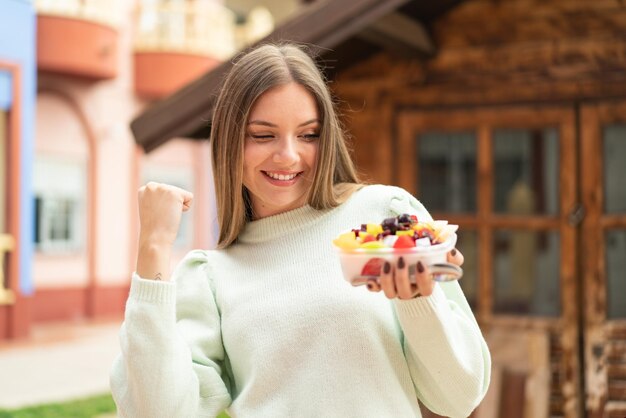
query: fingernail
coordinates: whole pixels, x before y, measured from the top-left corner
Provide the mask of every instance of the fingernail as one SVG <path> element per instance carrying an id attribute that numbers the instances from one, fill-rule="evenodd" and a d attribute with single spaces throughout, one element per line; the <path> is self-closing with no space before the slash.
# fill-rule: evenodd
<path id="1" fill-rule="evenodd" d="M 457 252 L 456 249 L 452 249 L 450 253 L 451 253 L 452 256 L 455 256 Z"/>
<path id="2" fill-rule="evenodd" d="M 417 265 L 417 269 L 419 273 L 423 273 L 424 271 L 424 267 L 422 263 L 420 262 L 422 261 L 418 261 Z"/>
<path id="3" fill-rule="evenodd" d="M 389 262 L 385 262 L 384 267 L 383 265 L 383 270 L 385 274 L 388 274 L 391 270 L 391 266 Z"/>
<path id="4" fill-rule="evenodd" d="M 400 268 L 401 269 L 405 267 L 405 263 L 403 258 L 404 257 L 400 256 L 398 262 L 398 268 Z"/>

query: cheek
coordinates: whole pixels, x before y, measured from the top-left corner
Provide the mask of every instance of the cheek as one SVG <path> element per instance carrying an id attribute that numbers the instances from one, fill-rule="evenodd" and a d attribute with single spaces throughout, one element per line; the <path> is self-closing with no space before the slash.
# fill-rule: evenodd
<path id="1" fill-rule="evenodd" d="M 244 171 L 254 170 L 255 167 L 258 166 L 262 159 L 261 150 L 256 144 L 249 144 L 244 147 L 243 163 Z"/>
<path id="2" fill-rule="evenodd" d="M 307 163 L 313 168 L 317 167 L 317 163 L 319 155 L 319 143 L 317 142 L 313 144 L 312 143 L 310 149 L 308 153 L 307 154 Z"/>
<path id="3" fill-rule="evenodd" d="M 255 153 L 253 147 L 246 146 L 244 149 L 243 170 L 243 182 L 247 187 L 251 183 L 253 176 L 255 164 Z"/>

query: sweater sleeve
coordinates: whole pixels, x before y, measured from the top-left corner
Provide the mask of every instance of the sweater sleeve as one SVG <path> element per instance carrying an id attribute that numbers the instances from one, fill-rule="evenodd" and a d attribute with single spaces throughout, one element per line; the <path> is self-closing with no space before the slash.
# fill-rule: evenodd
<path id="1" fill-rule="evenodd" d="M 123 323 L 120 332 L 121 354 L 114 362 L 110 375 L 110 385 L 120 418 L 216 417 L 218 413 L 230 405 L 231 399 L 225 379 L 226 375 L 223 369 L 225 354 L 221 338 L 220 319 L 209 277 L 206 251 L 193 250 L 179 263 L 169 282 L 142 279 L 137 274 L 133 275 Z"/>
<path id="2" fill-rule="evenodd" d="M 427 297 L 419 297 L 408 301 L 394 300 L 397 315 L 404 337 L 403 344 L 406 358 L 417 395 L 421 402 L 432 411 L 438 414 L 454 418 L 461 418 L 469 416 L 483 398 L 488 388 L 491 370 L 491 360 L 488 348 L 472 312 L 458 282 L 436 283 L 433 294 Z M 398 188 L 399 192 L 391 201 L 390 208 L 395 215 L 403 213 L 415 214 L 420 219 L 432 219 L 422 204 L 404 190 Z"/>

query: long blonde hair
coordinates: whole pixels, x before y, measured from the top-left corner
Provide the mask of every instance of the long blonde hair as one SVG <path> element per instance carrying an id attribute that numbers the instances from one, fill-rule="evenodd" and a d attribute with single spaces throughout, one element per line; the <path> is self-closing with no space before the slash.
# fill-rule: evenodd
<path id="1" fill-rule="evenodd" d="M 307 202 L 315 209 L 325 209 L 338 206 L 360 187 L 360 181 L 345 142 L 345 134 L 335 110 L 333 100 L 323 77 L 311 57 L 299 45 L 287 44 L 264 44 L 240 56 L 226 78 L 215 105 L 210 136 L 219 228 L 218 248 L 225 248 L 235 241 L 251 216 L 250 197 L 247 190 L 243 185 L 244 143 L 249 112 L 255 101 L 265 92 L 274 87 L 295 82 L 306 88 L 315 98 L 321 118 L 321 127 L 316 171 Z"/>

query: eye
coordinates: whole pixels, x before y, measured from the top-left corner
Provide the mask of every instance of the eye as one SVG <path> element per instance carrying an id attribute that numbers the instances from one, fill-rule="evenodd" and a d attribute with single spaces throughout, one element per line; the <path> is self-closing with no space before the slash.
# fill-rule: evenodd
<path id="1" fill-rule="evenodd" d="M 268 134 L 249 134 L 250 138 L 257 142 L 265 142 L 270 140 L 274 138 L 274 135 Z"/>
<path id="2" fill-rule="evenodd" d="M 310 142 L 317 140 L 319 138 L 319 134 L 317 133 L 311 133 L 302 135 L 301 136 L 305 141 Z"/>

